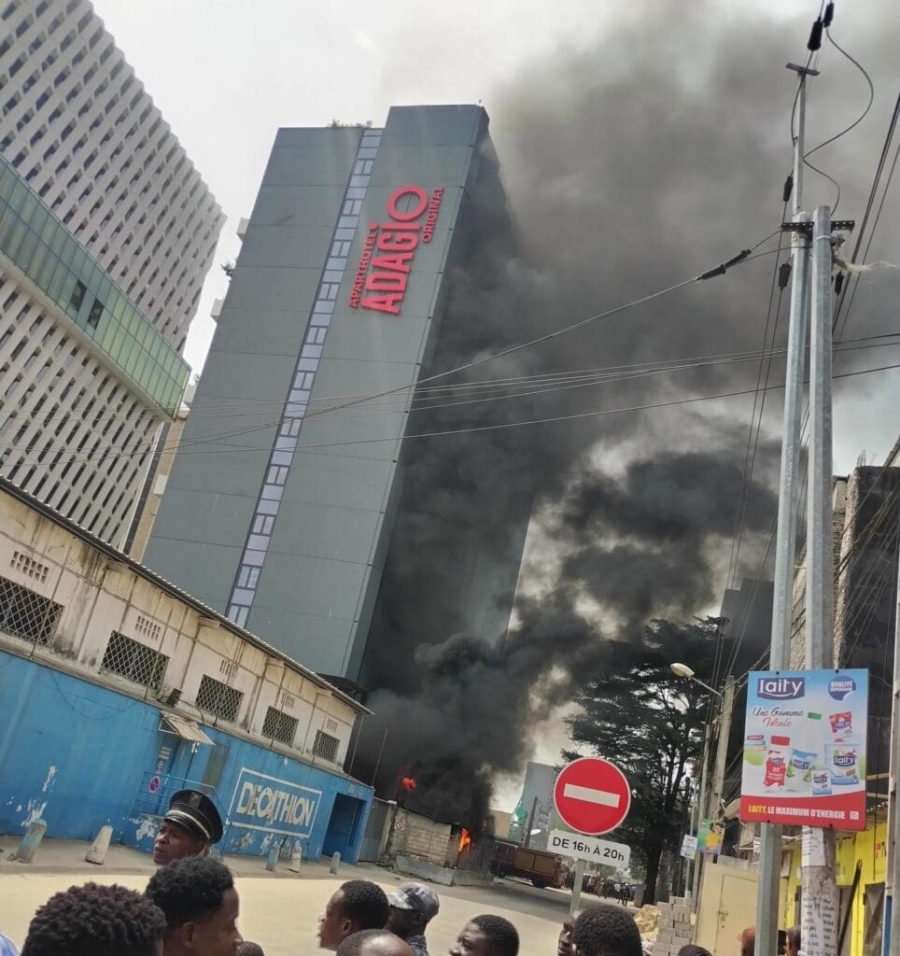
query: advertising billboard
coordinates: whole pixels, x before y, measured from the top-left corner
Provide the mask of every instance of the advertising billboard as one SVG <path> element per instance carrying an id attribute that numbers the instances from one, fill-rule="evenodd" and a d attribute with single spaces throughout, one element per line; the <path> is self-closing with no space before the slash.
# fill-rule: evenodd
<path id="1" fill-rule="evenodd" d="M 749 675 L 740 808 L 741 821 L 860 830 L 865 829 L 866 747 L 868 704 L 868 673 L 865 669 L 839 670 L 753 672 Z"/>

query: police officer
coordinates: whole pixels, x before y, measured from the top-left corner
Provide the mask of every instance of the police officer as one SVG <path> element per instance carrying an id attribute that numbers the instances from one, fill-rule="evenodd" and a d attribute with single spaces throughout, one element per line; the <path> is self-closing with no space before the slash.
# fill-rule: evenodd
<path id="1" fill-rule="evenodd" d="M 195 790 L 187 789 L 177 792 L 171 799 L 170 804 L 154 842 L 153 861 L 160 866 L 188 857 L 205 855 L 209 847 L 219 841 L 224 833 L 221 817 L 212 800 L 207 795 Z"/>

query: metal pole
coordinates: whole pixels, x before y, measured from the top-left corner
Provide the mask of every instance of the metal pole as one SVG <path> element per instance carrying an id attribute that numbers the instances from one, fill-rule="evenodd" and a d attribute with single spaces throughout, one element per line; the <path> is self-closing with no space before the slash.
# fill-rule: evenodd
<path id="1" fill-rule="evenodd" d="M 781 465 L 774 577 L 774 598 L 769 667 L 772 671 L 789 668 L 792 621 L 795 544 L 795 523 L 794 504 L 796 500 L 800 460 L 801 411 L 809 298 L 809 243 L 806 234 L 795 230 L 792 234 L 792 282 L 787 352 Z M 778 913 L 778 894 L 781 866 L 781 826 L 762 824 L 760 828 L 760 849 L 755 956 L 769 956 L 777 951 Z M 808 216 L 802 209 L 803 159 L 805 141 L 806 79 L 817 72 L 789 64 L 800 75 L 797 99 L 797 134 L 794 144 L 792 221 L 798 222 L 808 221 Z"/>
<path id="2" fill-rule="evenodd" d="M 700 790 L 699 799 L 697 807 L 697 817 L 695 833 L 699 836 L 699 831 L 706 809 L 707 795 L 709 743 L 708 724 L 703 744 Z M 692 876 L 691 896 L 693 909 L 696 913 L 699 897 L 700 880 L 703 858 L 703 854 L 698 847 L 695 857 L 695 864 Z"/>
<path id="3" fill-rule="evenodd" d="M 898 797 L 898 776 L 900 772 L 900 555 L 898 555 L 898 580 L 897 603 L 895 611 L 894 632 L 893 688 L 890 741 L 890 767 L 888 825 L 888 851 L 886 857 L 885 903 L 882 952 L 884 956 L 900 956 L 900 920 L 893 920 L 893 897 L 895 893 L 897 876 L 896 859 L 900 829 L 900 801 Z"/>
<path id="4" fill-rule="evenodd" d="M 806 607 L 806 667 L 811 670 L 834 667 L 833 626 L 834 551 L 832 509 L 832 305 L 831 299 L 832 241 L 830 209 L 820 205 L 814 215 L 812 247 L 812 301 L 810 363 L 810 424 Z M 837 956 L 838 909 L 835 864 L 835 841 L 833 829 L 804 827 L 803 831 L 801 935 L 804 951 L 823 956 Z"/>
<path id="5" fill-rule="evenodd" d="M 538 798 L 536 795 L 533 800 L 532 806 L 528 821 L 527 828 L 523 845 L 526 847 L 530 846 L 532 831 L 538 803 Z"/>
<path id="6" fill-rule="evenodd" d="M 715 767 L 711 804 L 709 816 L 711 820 L 715 819 L 719 812 L 720 806 L 723 800 L 728 743 L 730 735 L 734 705 L 735 689 L 735 680 L 733 676 L 729 675 L 726 680 L 722 704 Z"/>

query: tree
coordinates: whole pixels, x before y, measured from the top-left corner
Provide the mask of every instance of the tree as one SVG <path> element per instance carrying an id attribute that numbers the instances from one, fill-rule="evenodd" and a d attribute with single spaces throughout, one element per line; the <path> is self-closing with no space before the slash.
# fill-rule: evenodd
<path id="1" fill-rule="evenodd" d="M 711 617 L 691 624 L 656 621 L 646 630 L 642 644 L 623 644 L 613 657 L 616 670 L 591 677 L 575 699 L 582 712 L 567 718 L 570 737 L 583 751 L 563 751 L 568 761 L 584 754 L 585 749 L 614 762 L 623 770 L 632 788 L 632 805 L 628 816 L 613 838 L 629 843 L 638 862 L 645 867 L 644 903 L 655 902 L 662 854 L 678 850 L 689 801 L 686 784 L 699 761 L 710 701 L 709 693 L 694 682 L 675 677 L 668 666 L 675 661 L 687 662 L 704 681 L 710 678 L 722 621 Z"/>

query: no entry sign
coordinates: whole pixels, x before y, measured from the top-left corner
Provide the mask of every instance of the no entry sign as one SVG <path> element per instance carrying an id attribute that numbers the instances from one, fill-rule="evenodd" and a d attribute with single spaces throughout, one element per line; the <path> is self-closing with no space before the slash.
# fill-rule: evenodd
<path id="1" fill-rule="evenodd" d="M 627 780 L 621 770 L 613 764 L 601 758 L 585 757 L 574 761 L 563 768 L 554 785 L 554 801 L 557 812 L 566 825 L 582 834 L 595 836 L 611 832 L 623 822 L 630 808 L 631 794 Z"/>

